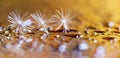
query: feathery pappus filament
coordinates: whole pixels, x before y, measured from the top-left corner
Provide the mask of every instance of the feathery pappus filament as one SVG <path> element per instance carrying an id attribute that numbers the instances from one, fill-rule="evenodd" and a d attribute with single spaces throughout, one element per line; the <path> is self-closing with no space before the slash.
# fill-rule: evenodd
<path id="1" fill-rule="evenodd" d="M 73 13 L 69 10 L 65 10 L 65 12 L 62 8 L 61 10 L 57 10 L 55 15 L 52 17 L 54 17 L 53 22 L 56 23 L 52 26 L 57 28 L 54 30 L 58 30 L 62 28 L 63 28 L 63 32 L 66 32 L 70 30 L 71 27 L 72 29 L 74 21 L 72 20 L 75 16 L 71 14 Z"/>
<path id="2" fill-rule="evenodd" d="M 45 14 L 43 12 L 39 11 L 36 12 L 31 15 L 36 22 L 37 22 L 37 26 L 41 27 L 39 28 L 43 30 L 41 31 L 47 32 L 45 33 L 49 34 L 48 29 L 48 25 L 46 24 L 50 22 L 49 19 L 47 19 Z"/>
<path id="3" fill-rule="evenodd" d="M 30 20 L 28 15 L 30 14 L 27 12 L 26 12 L 22 14 L 23 13 L 17 10 L 14 11 L 10 11 L 9 15 L 8 16 L 8 21 L 13 24 L 8 25 L 13 29 L 14 27 L 16 31 L 17 32 L 23 34 L 24 32 L 29 30 L 30 28 L 31 23 L 32 25 L 32 21 Z"/>

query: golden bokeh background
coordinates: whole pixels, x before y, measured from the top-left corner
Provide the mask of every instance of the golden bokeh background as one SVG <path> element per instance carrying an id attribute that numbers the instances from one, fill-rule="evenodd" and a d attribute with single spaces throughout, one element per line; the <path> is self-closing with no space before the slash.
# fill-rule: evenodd
<path id="1" fill-rule="evenodd" d="M 109 22 L 114 22 L 116 26 L 117 24 L 119 27 L 116 29 L 120 29 L 120 4 L 120 0 L 0 0 L 0 26 L 8 26 L 9 22 L 7 21 L 9 12 L 10 10 L 19 9 L 26 9 L 32 11 L 30 12 L 35 11 L 39 9 L 46 9 L 48 11 L 55 12 L 55 10 L 64 9 L 71 9 L 73 11 L 75 15 L 77 15 L 75 19 L 77 19 L 81 22 L 78 23 L 83 23 L 83 25 L 82 24 L 78 24 L 74 23 L 82 29 L 83 26 L 90 26 L 91 25 L 96 27 L 100 27 Z M 119 33 L 120 30 L 116 30 L 119 31 L 115 33 L 119 34 L 117 35 L 113 33 L 110 33 L 112 29 L 109 28 L 107 30 L 107 28 L 103 30 L 105 34 L 103 34 L 100 36 L 96 35 L 96 33 L 93 34 L 95 35 L 91 35 L 94 30 L 90 31 L 88 30 L 84 30 L 84 27 L 82 31 L 85 33 L 84 35 L 83 33 L 83 39 L 85 36 L 85 41 L 87 36 L 88 38 L 91 40 L 86 39 L 90 42 L 90 46 L 91 50 L 90 50 L 85 54 L 89 54 L 90 56 L 90 58 L 93 58 L 96 48 L 96 46 L 103 45 L 103 43 L 106 49 L 106 54 L 105 58 L 115 58 L 119 57 L 120 58 L 119 54 L 120 54 L 119 48 L 120 49 L 119 45 L 120 40 L 119 39 L 120 35 Z M 52 55 L 53 52 L 51 52 L 45 51 L 46 50 L 45 48 L 44 53 L 43 52 L 42 57 L 43 58 L 49 58 L 49 55 L 56 57 L 56 55 L 54 54 Z M 58 46 L 56 41 L 55 41 L 50 37 L 46 42 L 47 44 L 55 46 L 55 47 Z M 113 40 L 113 42 L 115 38 L 116 42 L 114 43 L 111 41 L 104 40 L 105 39 L 101 38 L 105 36 L 108 37 L 108 40 L 109 40 L 109 37 L 113 37 L 116 36 Z M 25 52 L 29 55 L 25 54 L 28 56 L 35 55 L 30 58 L 41 57 L 41 56 L 40 54 L 33 55 L 36 53 L 34 52 L 29 54 L 29 53 L 30 52 Z M 38 39 L 40 38 L 38 32 L 36 32 L 35 37 L 32 38 Z M 68 39 L 64 41 L 69 41 L 74 45 L 73 43 L 77 44 L 76 43 L 76 39 L 73 39 L 75 40 L 71 41 Z M 98 40 L 97 44 L 93 44 L 93 42 L 91 38 L 95 39 L 93 40 Z M 0 53 L 0 58 L 3 56 L 5 57 L 3 58 L 7 58 L 10 56 L 5 56 L 3 55 L 5 54 Z M 97 28 L 99 29 L 98 32 L 102 32 L 102 28 Z M 106 42 L 106 44 L 105 45 L 102 41 Z M 57 33 L 56 32 L 54 37 L 55 37 Z M 36 35 L 37 33 L 38 35 L 37 37 Z M 46 53 L 48 54 L 46 57 Z M 70 56 L 68 58 L 72 55 L 70 53 Z M 89 35 L 86 36 L 86 34 L 87 34 Z M 36 55 L 40 55 L 40 56 L 37 56 Z M 77 42 L 79 40 L 78 38 Z M 81 30 L 79 30 L 80 31 L 81 33 Z M 97 36 L 99 37 L 94 37 Z M 87 53 L 90 52 L 92 53 Z M 110 29 L 110 31 L 108 30 Z M 81 35 L 82 33 L 79 35 Z M 117 41 L 116 39 L 117 37 Z M 114 45 L 114 49 L 113 47 Z M 71 47 L 70 49 L 72 49 Z M 85 31 L 87 32 L 84 32 Z"/>
<path id="2" fill-rule="evenodd" d="M 70 9 L 74 11 L 74 13 L 76 13 L 81 20 L 84 20 L 90 22 L 94 22 L 95 24 L 103 22 L 113 21 L 119 23 L 120 15 L 120 9 L 119 4 L 120 6 L 120 0 L 0 0 L 0 23 L 2 24 L 7 23 L 7 19 L 8 11 L 12 9 L 18 8 L 31 10 L 42 9 L 46 9 L 52 11 L 56 10 L 57 9 L 63 8 L 64 9 Z"/>

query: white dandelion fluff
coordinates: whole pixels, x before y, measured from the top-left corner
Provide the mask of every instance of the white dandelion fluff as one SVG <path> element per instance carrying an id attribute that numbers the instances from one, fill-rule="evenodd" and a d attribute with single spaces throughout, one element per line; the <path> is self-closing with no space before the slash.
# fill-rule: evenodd
<path id="1" fill-rule="evenodd" d="M 57 10 L 55 16 L 54 14 L 54 18 L 52 22 L 56 23 L 52 26 L 55 27 L 53 26 L 57 26 L 56 30 L 58 30 L 63 27 L 64 30 L 62 31 L 66 32 L 70 30 L 70 28 L 73 28 L 73 25 L 74 21 L 72 20 L 75 16 L 71 14 L 73 13 L 69 10 L 64 11 L 61 9 L 62 10 Z"/>
<path id="2" fill-rule="evenodd" d="M 39 24 L 37 24 L 40 28 L 40 30 L 45 32 L 49 34 L 48 30 L 48 26 L 47 23 L 50 22 L 47 18 L 46 20 L 46 15 L 40 11 L 38 11 L 31 15 L 33 18 L 34 20 L 35 18 L 35 21 Z"/>
<path id="3" fill-rule="evenodd" d="M 28 14 L 30 13 L 27 12 L 23 14 L 17 10 L 13 11 L 11 11 L 8 16 L 8 21 L 13 24 L 9 25 L 12 29 L 15 28 L 16 32 L 23 33 L 25 32 L 23 31 L 27 31 L 30 27 L 30 26 L 32 23 L 32 21 L 31 20 L 27 20 L 29 19 Z"/>

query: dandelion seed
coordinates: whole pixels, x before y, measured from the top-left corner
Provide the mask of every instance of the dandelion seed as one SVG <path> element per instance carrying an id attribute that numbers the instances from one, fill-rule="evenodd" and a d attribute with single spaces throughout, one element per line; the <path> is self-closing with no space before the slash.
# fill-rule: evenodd
<path id="1" fill-rule="evenodd" d="M 46 32 L 48 34 L 49 34 L 48 30 L 48 26 L 47 23 L 50 22 L 50 21 L 46 19 L 45 14 L 44 14 L 40 11 L 36 12 L 30 16 L 34 17 L 32 18 L 35 19 L 37 21 L 38 25 L 40 28 L 40 30 Z"/>
<path id="2" fill-rule="evenodd" d="M 58 30 L 63 27 L 64 30 L 62 31 L 66 32 L 70 30 L 70 28 L 73 28 L 73 25 L 74 21 L 72 19 L 76 16 L 72 16 L 72 14 L 70 10 L 64 11 L 61 9 L 60 11 L 56 11 L 56 14 L 54 16 L 55 20 L 54 18 L 53 21 L 55 24 L 54 23 L 53 27 L 56 26 L 57 27 L 56 30 Z"/>
<path id="3" fill-rule="evenodd" d="M 8 16 L 8 21 L 13 24 L 9 25 L 12 29 L 15 28 L 16 30 L 16 32 L 23 34 L 25 30 L 26 31 L 30 29 L 30 27 L 31 23 L 32 25 L 32 21 L 30 20 L 28 20 L 28 15 L 27 17 L 28 13 L 22 14 L 16 10 L 15 11 L 11 11 Z"/>

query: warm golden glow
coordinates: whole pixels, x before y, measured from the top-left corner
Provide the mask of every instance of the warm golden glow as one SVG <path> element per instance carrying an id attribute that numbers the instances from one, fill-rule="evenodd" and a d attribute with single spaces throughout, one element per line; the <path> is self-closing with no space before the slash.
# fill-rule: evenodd
<path id="1" fill-rule="evenodd" d="M 99 56 L 102 56 L 104 58 L 120 58 L 119 53 L 120 55 L 120 0 L 0 0 L 0 26 L 2 30 L 2 27 L 6 28 L 10 23 L 12 21 L 13 22 L 12 18 L 10 17 L 9 18 L 12 20 L 10 21 L 8 21 L 8 16 L 10 10 L 19 9 L 21 10 L 26 9 L 31 12 L 33 12 L 40 9 L 44 9 L 48 11 L 48 12 L 44 14 L 47 14 L 48 16 L 52 14 L 47 13 L 50 11 L 50 13 L 55 14 L 54 12 L 57 10 L 62 9 L 67 10 L 65 9 L 69 9 L 73 11 L 73 14 L 77 15 L 75 16 L 76 17 L 72 19 L 78 22 L 78 23 L 71 21 L 69 21 L 65 20 L 65 19 L 69 19 L 65 17 L 64 20 L 62 21 L 60 22 L 64 23 L 57 29 L 60 29 L 63 24 L 66 31 L 66 33 L 62 33 L 61 29 L 56 31 L 52 30 L 53 31 L 49 30 L 51 28 L 49 27 L 45 28 L 47 34 L 43 33 L 45 32 L 39 31 L 37 30 L 38 28 L 30 30 L 26 30 L 28 31 L 24 34 L 23 38 L 18 38 L 23 35 L 21 35 L 17 34 L 20 32 L 16 33 L 14 31 L 16 30 L 9 30 L 9 28 L 4 30 L 0 31 L 0 58 L 6 58 L 19 57 L 19 56 L 23 58 L 35 58 L 39 57 L 44 58 L 68 58 L 76 58 L 81 57 L 86 58 L 88 57 L 83 57 L 82 52 L 86 55 L 84 56 L 90 56 L 87 58 L 99 58 Z M 75 32 L 71 32 L 68 27 L 70 25 L 67 25 L 66 21 L 71 23 L 79 27 L 75 30 L 71 30 Z M 30 40 L 30 43 L 28 43 L 21 44 L 21 39 L 26 39 L 27 37 L 28 41 L 29 42 Z M 36 17 L 37 15 L 32 15 L 31 19 L 36 19 Z M 28 25 L 32 25 L 32 21 L 28 20 L 27 23 L 30 22 Z M 14 13 L 9 16 L 11 16 L 15 19 Z M 40 21 L 39 22 L 43 21 L 45 20 L 40 20 L 38 14 L 38 17 L 37 17 Z M 18 26 L 17 22 L 13 23 L 17 26 Z M 16 47 L 20 45 L 22 46 L 18 48 Z M 57 13 L 56 17 L 59 18 L 59 17 Z M 11 43 L 12 47 L 11 47 L 9 43 Z M 20 21 L 20 26 L 22 25 Z M 24 28 L 22 30 L 24 33 Z M 39 42 L 39 45 L 38 43 L 36 44 L 36 42 Z M 33 25 L 37 23 L 35 21 L 35 23 Z M 70 32 L 67 33 L 67 30 L 68 31 Z M 7 38 L 9 39 L 6 40 L 6 37 Z M 49 32 L 47 31 L 50 31 L 50 35 Z M 18 44 L 18 45 L 16 44 L 17 42 Z M 79 50 L 79 51 L 77 50 L 78 48 Z M 41 23 L 44 24 L 46 23 Z M 28 27 L 27 25 L 25 26 Z M 36 46 L 34 47 L 35 44 Z M 75 48 L 76 50 L 73 49 Z M 2 40 L 3 38 L 3 42 Z M 43 47 L 44 45 L 44 49 Z M 39 53 L 38 51 L 39 49 Z M 42 49 L 42 53 L 41 51 Z M 7 57 L 6 55 L 7 53 Z M 47 57 L 46 55 L 47 53 Z"/>
<path id="2" fill-rule="evenodd" d="M 118 22 L 120 18 L 120 9 L 119 4 L 120 6 L 120 1 L 118 0 L 28 0 L 30 1 L 24 0 L 9 0 L 11 1 L 5 0 L 1 0 L 0 3 L 0 19 L 4 20 L 8 18 L 5 18 L 7 15 L 8 10 L 16 8 L 22 8 L 35 10 L 36 9 L 49 9 L 50 11 L 55 10 L 61 8 L 69 8 L 75 11 L 76 14 L 80 17 L 85 17 L 83 18 L 81 19 L 83 20 L 90 20 L 88 21 L 93 22 L 93 20 L 94 20 L 96 24 L 101 22 L 104 21 L 113 21 Z M 1 20 L 0 22 L 2 23 Z"/>

